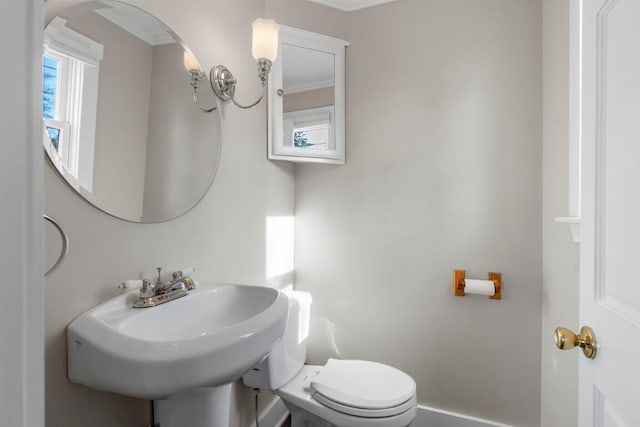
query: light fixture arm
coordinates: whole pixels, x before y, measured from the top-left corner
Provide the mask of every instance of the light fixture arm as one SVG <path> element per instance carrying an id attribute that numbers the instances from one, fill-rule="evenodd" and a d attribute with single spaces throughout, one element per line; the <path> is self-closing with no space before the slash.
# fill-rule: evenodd
<path id="1" fill-rule="evenodd" d="M 247 105 L 239 104 L 235 99 L 235 90 L 237 81 L 229 70 L 223 65 L 219 65 L 212 68 L 210 74 L 210 82 L 212 89 L 218 98 L 224 101 L 230 100 L 238 107 L 244 109 L 248 109 L 253 107 L 259 103 L 264 97 L 266 90 L 267 78 L 272 66 L 272 61 L 262 58 L 257 61 L 258 72 L 261 83 L 261 93 L 259 98 L 254 103 Z"/>
<path id="2" fill-rule="evenodd" d="M 259 98 L 253 103 L 249 105 L 242 105 L 237 102 L 233 96 L 230 100 L 238 107 L 242 109 L 249 109 L 255 106 L 263 99 L 265 92 L 265 84 L 263 83 L 262 85 L 261 94 Z"/>
<path id="3" fill-rule="evenodd" d="M 204 74 L 201 70 L 197 69 L 189 69 L 190 79 L 190 84 L 193 89 L 193 98 L 195 106 L 200 110 L 206 113 L 209 113 L 217 109 L 217 104 L 210 108 L 202 107 L 199 103 L 199 98 L 198 100 L 199 93 L 199 89 L 200 81 L 204 78 Z"/>

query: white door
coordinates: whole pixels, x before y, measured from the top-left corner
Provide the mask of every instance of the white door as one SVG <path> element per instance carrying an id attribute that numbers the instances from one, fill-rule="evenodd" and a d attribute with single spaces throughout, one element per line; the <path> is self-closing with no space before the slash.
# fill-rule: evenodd
<path id="1" fill-rule="evenodd" d="M 0 276 L 4 279 L 0 287 L 0 387 L 0 427 L 36 427 L 45 425 L 44 376 L 44 309 L 43 271 L 44 223 L 42 216 L 43 186 L 42 171 L 44 170 L 42 148 L 37 142 L 42 141 L 41 98 L 42 65 L 39 53 L 42 46 L 43 0 L 0 0 L 0 54 L 4 60 L 0 74 L 0 126 L 2 130 L 0 166 Z"/>
<path id="2" fill-rule="evenodd" d="M 640 272 L 640 0 L 583 0 L 582 61 L 583 80 L 582 101 L 582 217 L 580 266 L 580 324 L 591 326 L 599 342 L 595 360 L 580 356 L 579 426 L 640 426 L 640 281 L 637 276 Z"/>

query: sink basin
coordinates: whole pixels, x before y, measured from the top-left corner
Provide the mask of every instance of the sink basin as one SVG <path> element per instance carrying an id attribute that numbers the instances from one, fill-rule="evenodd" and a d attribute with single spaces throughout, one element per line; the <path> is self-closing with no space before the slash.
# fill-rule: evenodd
<path id="1" fill-rule="evenodd" d="M 71 322 L 67 330 L 68 360 L 68 376 L 72 382 L 85 385 L 95 389 L 148 399 L 165 399 L 188 390 L 200 387 L 215 387 L 231 383 L 262 360 L 283 334 L 286 323 L 288 304 L 287 297 L 276 289 L 256 286 L 201 284 L 185 297 L 151 308 L 132 308 L 139 291 L 132 291 L 112 298 L 83 313 Z"/>

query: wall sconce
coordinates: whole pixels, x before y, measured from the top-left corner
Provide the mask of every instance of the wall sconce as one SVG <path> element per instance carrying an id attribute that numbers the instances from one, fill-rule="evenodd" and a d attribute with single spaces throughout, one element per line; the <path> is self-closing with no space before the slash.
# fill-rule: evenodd
<path id="1" fill-rule="evenodd" d="M 264 98 L 268 75 L 273 62 L 277 56 L 279 26 L 274 20 L 259 18 L 252 23 L 253 32 L 252 53 L 257 63 L 258 75 L 261 81 L 261 94 L 257 101 L 248 105 L 239 104 L 234 98 L 237 81 L 227 67 L 223 65 L 214 66 L 209 72 L 209 82 L 214 93 L 222 101 L 231 101 L 239 108 L 247 109 L 256 105 Z M 199 104 L 198 95 L 200 83 L 205 77 L 203 70 L 191 52 L 185 50 L 184 57 L 184 65 L 190 75 L 190 83 L 194 92 L 194 102 L 197 108 L 208 113 L 213 111 L 218 107 L 214 106 L 210 108 L 203 107 Z"/>

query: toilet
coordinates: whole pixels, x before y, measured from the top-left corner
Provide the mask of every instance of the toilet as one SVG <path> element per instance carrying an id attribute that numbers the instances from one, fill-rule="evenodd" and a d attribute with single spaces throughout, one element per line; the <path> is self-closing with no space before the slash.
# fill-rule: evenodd
<path id="1" fill-rule="evenodd" d="M 329 359 L 324 366 L 304 365 L 306 358 L 306 344 L 309 328 L 311 297 L 310 293 L 295 291 L 284 291 L 289 299 L 288 322 L 282 340 L 275 345 L 265 360 L 244 375 L 243 382 L 248 386 L 259 389 L 270 390 L 280 397 L 291 414 L 292 427 L 407 427 L 416 416 L 417 404 L 415 381 L 407 374 L 393 367 L 370 361 Z"/>

